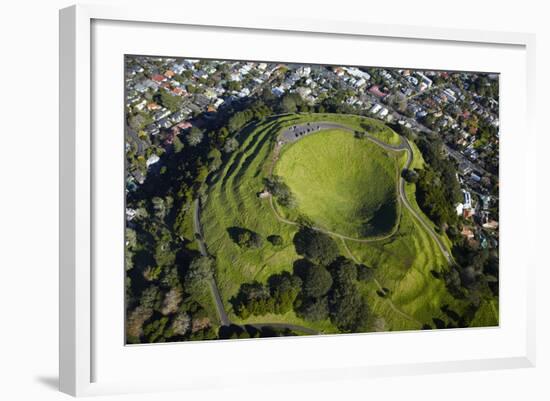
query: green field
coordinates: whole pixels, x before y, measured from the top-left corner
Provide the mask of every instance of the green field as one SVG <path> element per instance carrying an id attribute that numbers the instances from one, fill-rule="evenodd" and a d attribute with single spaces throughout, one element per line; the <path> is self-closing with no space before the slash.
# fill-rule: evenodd
<path id="1" fill-rule="evenodd" d="M 445 309 L 461 314 L 466 305 L 451 296 L 437 273 L 447 268 L 447 262 L 434 241 L 408 210 L 400 206 L 396 196 L 397 177 L 406 160 L 406 152 L 390 152 L 365 139 L 356 139 L 350 131 L 328 130 L 309 135 L 291 144 L 284 145 L 277 163 L 272 157 L 278 134 L 286 127 L 310 121 L 330 121 L 339 123 L 353 130 L 361 130 L 364 122 L 374 129 L 368 133 L 387 144 L 396 145 L 402 140 L 396 133 L 378 121 L 357 116 L 321 114 L 306 114 L 271 118 L 246 126 L 238 136 L 240 148 L 228 156 L 219 172 L 209 179 L 207 198 L 203 205 L 201 221 L 208 250 L 216 259 L 218 284 L 223 302 L 232 321 L 240 323 L 268 322 L 284 322 L 306 326 L 327 333 L 338 331 L 330 322 L 308 323 L 294 314 L 253 317 L 244 322 L 235 316 L 230 300 L 236 295 L 241 284 L 255 280 L 265 282 L 270 275 L 283 271 L 292 271 L 294 262 L 301 257 L 295 253 L 293 238 L 299 226 L 280 220 L 272 208 L 269 199 L 261 199 L 257 194 L 264 189 L 263 179 L 273 172 L 283 177 L 297 199 L 297 211 L 287 211 L 277 205 L 280 214 L 293 222 L 299 213 L 308 217 L 317 225 L 342 235 L 359 238 L 389 231 L 397 223 L 396 232 L 387 239 L 362 242 L 335 237 L 342 255 L 375 268 L 375 280 L 361 286 L 370 306 L 373 330 L 398 330 L 419 329 L 425 324 L 432 324 L 433 317 L 451 323 Z M 260 248 L 241 248 L 231 239 L 230 231 L 236 227 L 254 231 L 264 238 Z M 424 163 L 418 150 L 412 143 L 414 168 L 422 168 Z M 407 184 L 407 196 L 415 210 L 420 211 L 414 199 L 414 184 Z M 283 245 L 274 246 L 264 239 L 274 234 L 282 237 Z M 388 295 L 380 296 L 380 288 L 388 289 Z M 481 315 L 475 322 L 484 326 L 484 319 Z M 389 204 L 391 211 L 381 210 Z"/>
<path id="2" fill-rule="evenodd" d="M 397 163 L 394 157 L 389 156 L 387 151 L 370 141 L 356 138 L 348 131 L 330 129 L 311 135 L 285 146 L 274 172 L 284 180 L 296 198 L 298 210 L 313 222 L 315 226 L 353 238 L 362 238 L 389 232 L 397 221 L 397 181 L 396 177 Z"/>

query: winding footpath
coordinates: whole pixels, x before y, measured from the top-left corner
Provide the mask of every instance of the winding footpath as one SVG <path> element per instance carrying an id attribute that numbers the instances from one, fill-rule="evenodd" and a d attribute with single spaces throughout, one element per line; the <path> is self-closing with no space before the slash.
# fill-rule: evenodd
<path id="1" fill-rule="evenodd" d="M 414 322 L 419 325 L 423 324 L 412 316 L 404 312 L 396 306 L 390 298 L 383 298 L 388 304 L 393 311 L 406 319 Z M 344 240 L 342 240 L 343 245 L 351 259 L 356 263 L 359 264 L 361 263 L 353 254 L 349 248 Z M 385 292 L 383 287 L 377 279 L 373 277 L 373 281 L 381 292 Z"/>
<path id="2" fill-rule="evenodd" d="M 278 329 L 288 329 L 294 331 L 302 332 L 306 334 L 315 335 L 322 334 L 313 329 L 299 325 L 282 323 L 247 323 L 238 325 L 231 322 L 224 306 L 215 278 L 210 279 L 210 289 L 215 303 L 221 326 L 229 326 L 234 325 L 242 327 L 246 326 L 250 326 L 260 330 L 267 327 Z M 204 236 L 200 222 L 200 203 L 199 199 L 195 199 L 193 209 L 193 221 L 195 238 L 200 252 L 202 256 L 207 257 L 209 256 L 204 240 Z"/>
<path id="3" fill-rule="evenodd" d="M 296 141 L 305 136 L 327 129 L 338 129 L 354 133 L 354 130 L 346 126 L 337 123 L 325 122 L 313 122 L 301 124 L 288 128 L 281 133 L 279 137 L 283 145 L 292 142 Z M 399 200 L 415 218 L 434 241 L 446 259 L 450 263 L 454 263 L 454 260 L 441 239 L 426 222 L 420 214 L 413 208 L 406 195 L 405 187 L 407 183 L 402 176 L 399 177 L 398 190 Z M 376 144 L 386 150 L 393 152 L 399 152 L 403 151 L 407 152 L 407 159 L 403 169 L 408 170 L 413 160 L 413 153 L 410 144 L 406 138 L 402 137 L 401 143 L 397 145 L 390 145 L 366 133 L 365 138 Z M 397 232 L 399 224 L 396 224 L 390 233 L 382 236 L 372 238 L 360 239 L 351 237 L 317 227 L 311 227 L 315 230 L 344 240 L 348 240 L 362 243 L 366 243 L 384 240 L 390 238 Z M 271 208 L 278 220 L 284 223 L 294 225 L 299 225 L 297 223 L 286 219 L 279 214 L 273 202 L 273 196 L 269 198 Z M 280 151 L 281 146 L 279 146 L 276 152 Z M 278 155 L 275 155 L 273 159 L 275 161 Z"/>
<path id="4" fill-rule="evenodd" d="M 209 256 L 204 242 L 202 228 L 200 224 L 200 202 L 197 198 L 194 203 L 193 219 L 194 225 L 194 232 L 197 244 L 200 252 L 203 257 L 207 257 Z M 210 287 L 214 300 L 220 321 L 222 326 L 229 326 L 231 322 L 225 310 L 219 291 L 217 284 L 214 277 L 210 281 Z"/>
<path id="5" fill-rule="evenodd" d="M 298 140 L 304 136 L 326 129 L 341 129 L 352 133 L 355 131 L 348 127 L 337 123 L 327 122 L 310 123 L 312 122 L 293 126 L 283 131 L 279 137 L 280 143 L 277 147 L 274 155 L 272 169 L 282 145 Z M 417 211 L 413 208 L 406 195 L 405 187 L 407 182 L 399 175 L 398 192 L 400 203 L 404 205 L 434 241 L 449 263 L 454 263 L 452 256 L 448 251 L 441 239 Z M 346 244 L 346 240 L 362 243 L 366 243 L 384 240 L 390 238 L 397 232 L 399 225 L 399 220 L 392 230 L 387 234 L 377 237 L 361 239 L 351 237 L 317 227 L 311 227 L 315 230 L 341 239 L 349 255 L 355 262 L 360 263 L 351 252 Z M 412 149 L 407 139 L 403 137 L 401 143 L 397 145 L 390 145 L 366 133 L 364 137 L 387 151 L 396 152 L 407 151 L 407 159 L 403 170 L 409 169 L 413 159 Z M 195 238 L 201 255 L 207 257 L 209 256 L 200 222 L 200 202 L 198 198 L 194 201 L 193 220 Z M 233 325 L 225 309 L 215 278 L 211 278 L 210 287 L 221 325 L 226 326 Z M 259 329 L 267 327 L 278 329 L 287 329 L 313 335 L 322 333 L 310 328 L 293 324 L 279 323 L 245 323 L 237 326 L 250 326 Z M 276 218 L 283 223 L 291 225 L 298 225 L 298 223 L 284 218 L 278 212 L 274 204 L 272 195 L 269 199 L 271 208 Z M 386 299 L 391 309 L 405 318 L 420 324 L 416 319 L 397 308 L 390 299 Z M 383 291 L 382 285 L 375 278 L 375 283 L 379 289 Z"/>

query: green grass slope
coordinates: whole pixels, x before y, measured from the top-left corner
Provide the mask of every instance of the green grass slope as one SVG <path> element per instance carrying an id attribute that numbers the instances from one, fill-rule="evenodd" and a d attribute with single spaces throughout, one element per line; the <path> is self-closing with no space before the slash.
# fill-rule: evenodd
<path id="1" fill-rule="evenodd" d="M 316 226 L 336 233 L 354 238 L 362 238 L 372 235 L 377 235 L 390 231 L 394 225 L 397 217 L 396 176 L 397 167 L 394 157 L 377 145 L 368 140 L 355 138 L 352 133 L 331 128 L 305 137 L 293 143 L 286 145 L 275 168 L 275 174 L 282 177 L 296 198 L 299 211 L 311 220 Z"/>
<path id="2" fill-rule="evenodd" d="M 298 114 L 269 119 L 247 126 L 237 137 L 240 147 L 225 159 L 222 167 L 213 177 L 209 177 L 207 199 L 202 208 L 201 221 L 208 250 L 217 260 L 217 280 L 226 309 L 234 321 L 244 323 L 234 316 L 230 300 L 237 292 L 242 283 L 257 280 L 264 283 L 270 275 L 284 270 L 292 271 L 294 261 L 299 259 L 292 242 L 297 227 L 278 220 L 271 207 L 268 199 L 260 199 L 256 194 L 263 189 L 263 178 L 268 176 L 274 163 L 272 153 L 278 133 L 287 126 L 310 121 L 334 121 L 353 129 L 360 129 L 363 123 L 377 124 L 376 131 L 368 133 L 393 146 L 402 140 L 397 134 L 379 122 L 355 116 L 323 114 Z M 440 271 L 446 264 L 445 259 L 431 238 L 405 208 L 398 208 L 398 230 L 390 239 L 368 243 L 338 240 L 341 254 L 376 268 L 376 280 L 361 286 L 368 298 L 373 321 L 379 319 L 373 326 L 387 330 L 419 329 L 435 317 L 448 320 L 441 308 L 446 305 L 459 314 L 464 306 L 449 295 L 442 280 L 435 278 L 431 271 Z M 404 152 L 398 153 L 393 158 L 383 157 L 383 150 L 367 140 L 357 140 L 348 132 L 321 132 L 303 138 L 283 151 L 274 167 L 279 173 L 285 158 L 290 155 L 289 165 L 307 155 L 292 156 L 292 149 L 303 141 L 336 140 L 330 147 L 339 146 L 339 152 L 328 152 L 325 157 L 334 159 L 329 162 L 318 160 L 319 168 L 332 176 L 330 185 L 323 190 L 329 198 L 331 189 L 341 184 L 347 186 L 347 195 L 351 194 L 352 201 L 347 205 L 339 199 L 330 199 L 330 204 L 337 205 L 343 217 L 364 216 L 357 206 L 361 197 L 366 195 L 373 206 L 395 195 L 396 163 L 401 169 L 406 157 Z M 283 316 L 250 317 L 249 322 L 286 322 L 308 326 L 323 332 L 337 332 L 330 322 L 309 323 L 290 313 Z M 258 248 L 240 248 L 231 238 L 228 231 L 232 227 L 242 227 L 258 233 L 264 238 L 263 244 Z M 307 181 L 311 179 L 286 167 L 282 173 L 286 180 L 294 178 Z M 300 212 L 304 206 L 313 214 L 318 207 L 313 200 L 308 206 L 305 192 L 300 199 Z M 347 171 L 356 173 L 335 172 L 328 168 L 328 164 L 342 164 L 343 159 L 348 167 Z M 273 233 L 284 238 L 281 246 L 272 246 L 265 238 Z M 342 230 L 357 230 L 361 227 L 351 217 Z M 420 168 L 424 165 L 419 154 L 415 148 L 414 166 Z M 389 288 L 389 295 L 382 297 L 376 293 L 382 287 Z M 336 224 L 339 218 L 331 217 L 319 224 Z M 362 177 L 358 170 L 370 169 L 369 178 Z M 318 212 L 316 219 L 327 219 L 323 212 Z M 316 154 L 309 154 L 312 161 L 316 159 Z M 367 186 L 366 190 L 358 190 L 363 186 Z M 325 196 L 321 191 L 317 198 Z M 375 160 L 369 160 L 375 154 Z"/>

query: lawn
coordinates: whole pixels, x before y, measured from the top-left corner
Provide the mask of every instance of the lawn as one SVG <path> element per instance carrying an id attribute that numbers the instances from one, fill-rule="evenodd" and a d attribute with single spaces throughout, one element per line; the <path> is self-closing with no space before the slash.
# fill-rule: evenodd
<path id="1" fill-rule="evenodd" d="M 281 177 L 295 196 L 298 210 L 313 222 L 315 226 L 353 238 L 363 238 L 388 232 L 393 228 L 397 218 L 396 177 L 396 160 L 381 147 L 368 140 L 355 138 L 352 133 L 343 130 L 331 129 L 312 134 L 285 146 L 275 169 L 275 174 Z"/>
<path id="2" fill-rule="evenodd" d="M 499 307 L 498 298 L 489 301 L 488 300 L 484 300 L 477 311 L 475 317 L 471 323 L 471 327 L 480 327 L 497 326 L 499 323 Z"/>
<path id="3" fill-rule="evenodd" d="M 263 188 L 263 178 L 268 176 L 273 165 L 272 154 L 278 133 L 287 126 L 310 121 L 334 121 L 355 130 L 366 122 L 374 129 L 371 135 L 389 144 L 396 145 L 402 139 L 389 128 L 377 121 L 354 116 L 323 114 L 300 114 L 267 119 L 245 127 L 238 136 L 239 148 L 225 159 L 220 171 L 209 179 L 207 198 L 203 205 L 201 220 L 208 249 L 217 261 L 217 280 L 226 309 L 233 321 L 245 324 L 234 315 L 230 301 L 242 283 L 256 280 L 264 283 L 270 275 L 283 271 L 292 271 L 294 261 L 298 259 L 292 240 L 298 227 L 277 220 L 268 200 L 257 196 Z M 376 213 L 377 206 L 394 201 L 398 166 L 403 167 L 406 157 L 405 153 L 387 152 L 368 140 L 355 138 L 350 132 L 332 130 L 309 135 L 285 148 L 275 166 L 275 172 L 283 177 L 297 197 L 300 213 L 306 214 L 318 224 L 344 234 L 364 235 L 374 231 L 362 231 Z M 362 285 L 362 291 L 367 295 L 373 319 L 383 318 L 385 330 L 419 329 L 425 323 L 430 324 L 434 317 L 446 319 L 441 306 L 448 305 L 460 314 L 463 306 L 449 295 L 442 280 L 435 278 L 431 271 L 439 271 L 446 267 L 446 261 L 434 242 L 405 208 L 395 208 L 392 224 L 398 222 L 398 231 L 389 239 L 368 243 L 337 240 L 342 254 L 376 268 L 375 281 Z M 335 332 L 329 321 L 313 325 L 292 314 L 251 317 L 247 322 L 286 322 L 314 328 L 326 332 Z M 264 240 L 259 248 L 241 248 L 231 238 L 228 231 L 233 227 L 244 228 L 259 233 Z M 282 236 L 283 244 L 275 247 L 264 238 L 273 234 Z M 418 151 L 413 147 L 414 156 L 413 167 L 421 168 L 423 164 Z M 377 294 L 381 286 L 389 289 L 389 295 L 382 297 Z M 407 190 L 410 200 L 415 193 L 412 185 Z"/>
<path id="4" fill-rule="evenodd" d="M 226 162 L 217 178 L 210 186 L 207 200 L 204 204 L 201 219 L 206 242 L 210 253 L 215 256 L 217 263 L 217 281 L 227 310 L 231 312 L 230 298 L 236 294 L 241 283 L 257 280 L 263 282 L 274 273 L 292 269 L 292 262 L 298 258 L 292 242 L 296 228 L 279 222 L 275 217 L 267 200 L 258 198 L 257 193 L 263 189 L 263 178 L 268 175 L 268 163 L 274 139 L 286 120 L 285 118 L 274 121 L 266 121 L 251 128 L 244 138 L 240 138 L 240 147 Z M 262 247 L 251 249 L 242 249 L 231 238 L 228 231 L 233 227 L 245 228 L 260 234 L 264 239 Z M 275 234 L 283 237 L 283 244 L 279 246 L 272 246 L 265 238 Z"/>

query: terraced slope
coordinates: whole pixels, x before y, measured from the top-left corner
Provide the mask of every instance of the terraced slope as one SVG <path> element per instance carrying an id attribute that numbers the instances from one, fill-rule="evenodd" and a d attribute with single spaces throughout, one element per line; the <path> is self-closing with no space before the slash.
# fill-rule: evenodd
<path id="1" fill-rule="evenodd" d="M 240 145 L 237 151 L 228 156 L 217 175 L 210 178 L 207 198 L 203 205 L 201 221 L 209 253 L 215 256 L 217 263 L 217 282 L 226 311 L 234 323 L 249 323 L 265 321 L 290 323 L 306 326 L 324 333 L 337 332 L 336 328 L 328 321 L 314 323 L 306 322 L 292 313 L 251 318 L 244 322 L 233 315 L 231 301 L 242 283 L 257 280 L 264 283 L 270 275 L 283 271 L 292 271 L 294 262 L 298 259 L 292 240 L 298 226 L 280 220 L 271 208 L 270 199 L 262 199 L 257 195 L 264 187 L 263 178 L 269 176 L 273 170 L 283 173 L 304 207 L 319 223 L 360 234 L 376 207 L 395 196 L 395 185 L 391 185 L 391 179 L 405 163 L 406 152 L 395 152 L 393 157 L 366 163 L 369 173 L 362 177 L 360 173 L 331 172 L 330 182 L 308 203 L 306 197 L 308 189 L 300 191 L 298 183 L 292 184 L 291 180 L 313 181 L 314 177 L 293 173 L 290 165 L 278 167 L 301 141 L 311 141 L 319 148 L 316 137 L 331 141 L 331 147 L 340 146 L 345 157 L 326 151 L 321 158 L 321 149 L 308 155 L 297 155 L 301 161 L 317 162 L 321 170 L 326 168 L 321 159 L 333 157 L 332 163 L 349 159 L 350 172 L 357 171 L 368 153 L 381 158 L 384 152 L 378 145 L 354 138 L 350 132 L 318 132 L 289 146 L 276 156 L 277 139 L 282 130 L 294 125 L 315 121 L 334 121 L 353 130 L 361 130 L 365 120 L 375 127 L 372 136 L 392 146 L 399 146 L 402 138 L 380 123 L 354 116 L 308 114 L 277 117 L 248 126 L 238 136 Z M 338 237 L 341 254 L 375 268 L 375 281 L 361 286 L 370 304 L 373 330 L 396 330 L 419 329 L 435 317 L 446 319 L 442 307 L 446 305 L 459 314 L 464 306 L 449 295 L 442 280 L 435 278 L 434 273 L 446 268 L 446 260 L 435 242 L 405 208 L 399 208 L 396 230 L 388 237 L 371 242 L 343 241 Z M 241 248 L 231 239 L 230 231 L 236 227 L 254 231 L 264 239 L 259 248 Z M 349 206 L 343 199 L 322 199 L 340 185 L 347 185 L 351 200 Z M 358 205 L 362 196 L 370 197 L 372 209 L 362 211 Z M 282 245 L 274 246 L 265 239 L 270 235 L 280 235 L 284 241 Z M 413 145 L 413 166 L 422 168 L 422 159 Z M 339 219 L 331 214 L 331 210 L 339 210 L 333 215 L 345 216 L 342 220 L 348 220 L 344 226 L 338 227 Z M 414 197 L 414 185 L 410 183 L 405 190 Z M 389 290 L 385 297 L 379 294 L 380 287 Z M 356 224 L 354 216 L 363 217 L 362 224 Z M 327 203 L 321 207 L 314 205 L 319 200 Z M 372 184 L 372 188 L 364 190 L 356 189 Z M 350 178 L 351 184 L 343 183 Z M 291 156 L 290 161 L 298 159 Z M 298 216 L 287 216 L 292 219 Z"/>

